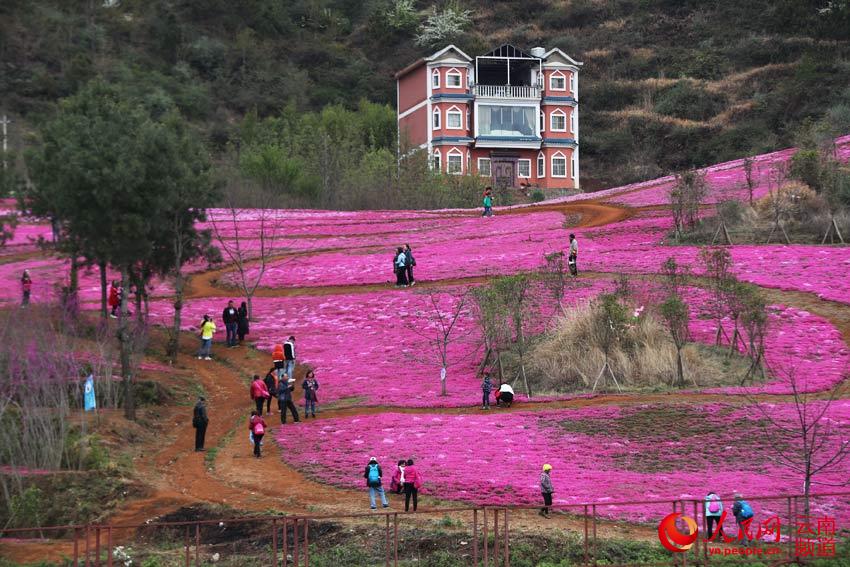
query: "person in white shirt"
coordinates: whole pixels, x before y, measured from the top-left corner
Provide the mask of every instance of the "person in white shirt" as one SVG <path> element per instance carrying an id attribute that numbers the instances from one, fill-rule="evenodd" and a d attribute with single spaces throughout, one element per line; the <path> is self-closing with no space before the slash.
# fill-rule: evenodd
<path id="1" fill-rule="evenodd" d="M 497 406 L 510 407 L 514 397 L 514 390 L 510 385 L 506 383 L 502 383 L 499 388 L 497 399 Z"/>
<path id="2" fill-rule="evenodd" d="M 573 277 L 577 276 L 577 262 L 578 244 L 574 233 L 569 235 L 570 241 L 570 245 L 569 252 L 568 261 L 570 272 Z"/>

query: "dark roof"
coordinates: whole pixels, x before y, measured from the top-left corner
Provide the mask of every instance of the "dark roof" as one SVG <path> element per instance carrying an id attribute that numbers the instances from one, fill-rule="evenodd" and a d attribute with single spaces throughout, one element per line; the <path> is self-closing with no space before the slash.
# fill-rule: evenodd
<path id="1" fill-rule="evenodd" d="M 487 53 L 486 53 L 481 56 L 492 57 L 506 57 L 535 59 L 539 59 L 528 54 L 510 44 L 505 44 Z"/>

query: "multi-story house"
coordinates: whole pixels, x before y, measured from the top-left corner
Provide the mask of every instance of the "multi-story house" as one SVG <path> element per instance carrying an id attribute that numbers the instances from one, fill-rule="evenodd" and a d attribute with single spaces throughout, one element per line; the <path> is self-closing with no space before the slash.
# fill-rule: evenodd
<path id="1" fill-rule="evenodd" d="M 472 174 L 491 177 L 495 185 L 515 186 L 530 185 L 545 188 L 579 188 L 578 70 L 582 64 L 559 49 L 534 48 L 526 53 L 508 44 L 473 59 L 452 44 L 410 65 L 397 73 L 397 106 L 400 147 L 413 151 L 419 149 L 427 151 L 433 168 L 447 174 Z"/>

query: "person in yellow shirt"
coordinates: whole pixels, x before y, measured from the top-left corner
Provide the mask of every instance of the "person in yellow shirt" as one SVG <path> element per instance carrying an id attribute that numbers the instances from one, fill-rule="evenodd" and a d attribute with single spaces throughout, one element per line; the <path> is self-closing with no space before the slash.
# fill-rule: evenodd
<path id="1" fill-rule="evenodd" d="M 212 319 L 209 315 L 205 314 L 204 319 L 200 327 L 200 334 L 201 346 L 197 357 L 198 359 L 211 360 L 211 348 L 213 336 L 216 331 L 216 326 Z"/>

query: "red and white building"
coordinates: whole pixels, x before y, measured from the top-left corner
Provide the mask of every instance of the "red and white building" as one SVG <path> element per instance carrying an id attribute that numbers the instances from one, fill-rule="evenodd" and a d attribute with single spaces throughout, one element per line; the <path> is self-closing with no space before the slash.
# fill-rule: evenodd
<path id="1" fill-rule="evenodd" d="M 448 174 L 474 174 L 493 178 L 493 183 L 508 186 L 532 185 L 547 188 L 579 188 L 579 151 L 578 72 L 582 64 L 559 49 L 532 48 L 528 54 L 508 44 L 473 59 L 452 44 L 410 65 L 397 73 L 397 109 L 399 138 L 410 151 L 427 150 L 433 168 Z"/>

